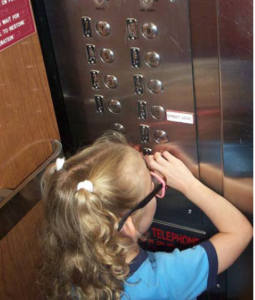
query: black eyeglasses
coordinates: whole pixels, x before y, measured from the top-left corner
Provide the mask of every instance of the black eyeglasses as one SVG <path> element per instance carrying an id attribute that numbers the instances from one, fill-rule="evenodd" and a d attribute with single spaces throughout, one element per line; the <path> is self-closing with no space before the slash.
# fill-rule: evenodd
<path id="1" fill-rule="evenodd" d="M 119 232 L 121 230 L 124 224 L 128 217 L 134 213 L 136 211 L 144 207 L 156 196 L 159 198 L 163 198 L 165 196 L 166 184 L 164 180 L 158 175 L 152 172 L 150 172 L 152 176 L 152 179 L 154 183 L 155 187 L 153 191 L 151 191 L 149 195 L 145 197 L 142 201 L 138 203 L 138 205 L 131 210 L 126 214 L 124 216 L 120 221 L 119 223 L 118 230 Z"/>

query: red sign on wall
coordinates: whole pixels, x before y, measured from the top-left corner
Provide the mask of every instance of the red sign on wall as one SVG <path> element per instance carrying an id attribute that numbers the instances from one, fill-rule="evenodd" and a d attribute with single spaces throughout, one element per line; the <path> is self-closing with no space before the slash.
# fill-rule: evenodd
<path id="1" fill-rule="evenodd" d="M 29 0 L 0 0 L 0 51 L 8 47 L 30 35 L 35 32 L 35 27 L 30 5 Z"/>

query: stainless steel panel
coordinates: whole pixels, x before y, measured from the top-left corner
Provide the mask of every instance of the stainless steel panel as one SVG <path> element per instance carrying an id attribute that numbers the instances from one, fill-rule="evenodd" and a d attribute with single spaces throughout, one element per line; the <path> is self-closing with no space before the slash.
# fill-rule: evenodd
<path id="1" fill-rule="evenodd" d="M 67 0 L 45 0 L 46 9 L 51 31 L 55 52 L 71 127 L 72 133 L 78 144 L 94 140 L 98 136 L 105 130 L 111 128 L 113 123 L 119 123 L 123 125 L 127 134 L 137 144 L 141 144 L 139 128 L 140 122 L 137 109 L 137 100 L 143 100 L 147 102 L 149 112 L 152 105 L 159 105 L 166 109 L 189 112 L 194 113 L 194 108 L 189 21 L 188 1 L 158 1 L 152 2 L 132 0 L 126 1 L 110 0 L 99 6 L 93 1 L 86 2 L 79 0 L 75 1 Z M 150 126 L 150 142 L 143 146 L 155 149 L 159 147 L 153 137 L 155 130 L 162 130 L 166 132 L 169 138 L 169 143 L 164 145 L 164 149 L 174 150 L 178 148 L 178 153 L 198 178 L 196 134 L 196 125 L 185 124 L 156 120 L 149 114 L 145 124 Z M 91 87 L 91 79 L 89 74 L 92 69 L 100 71 L 100 89 L 98 93 L 103 96 L 106 104 L 113 98 L 121 103 L 122 111 L 118 114 L 114 114 L 106 108 L 104 114 L 97 114 L 94 100 L 95 92 Z M 154 52 L 160 55 L 161 65 L 155 68 L 148 66 L 145 62 L 145 57 L 148 52 Z M 135 19 L 137 23 L 137 39 L 129 41 L 127 33 L 127 19 Z M 144 92 L 143 97 L 135 94 L 133 75 L 140 74 L 144 79 Z M 86 54 L 86 44 L 96 45 L 97 63 L 92 65 L 88 64 Z M 115 56 L 114 62 L 106 65 L 98 56 L 103 48 L 111 49 Z M 160 80 L 165 88 L 160 94 L 154 94 L 149 91 L 148 84 L 151 79 Z M 84 37 L 81 21 L 82 16 L 91 18 L 92 37 Z M 140 49 L 140 66 L 132 68 L 130 50 L 133 46 Z M 109 36 L 102 36 L 96 32 L 96 26 L 100 21 L 107 22 L 111 29 Z M 102 83 L 106 75 L 114 75 L 118 80 L 118 87 L 114 89 L 109 89 Z M 153 39 L 143 36 L 142 31 L 143 26 L 150 29 Z M 149 24 L 154 24 L 157 28 L 157 36 L 153 31 L 154 27 L 150 28 Z"/>
<path id="2" fill-rule="evenodd" d="M 223 125 L 223 151 L 224 173 L 224 196 L 245 212 L 253 213 L 253 40 L 252 36 L 253 26 L 253 1 L 245 0 L 238 1 L 230 0 L 228 1 L 219 1 L 219 24 L 220 32 L 219 39 L 220 63 L 222 111 Z"/>
<path id="3" fill-rule="evenodd" d="M 223 172 L 221 138 L 221 108 L 219 82 L 218 35 L 217 12 L 217 1 L 213 0 L 190 0 L 191 39 L 192 41 L 193 66 L 194 74 L 194 82 L 196 102 L 197 125 L 198 133 L 198 141 L 200 180 L 208 186 L 219 193 L 223 195 Z"/>

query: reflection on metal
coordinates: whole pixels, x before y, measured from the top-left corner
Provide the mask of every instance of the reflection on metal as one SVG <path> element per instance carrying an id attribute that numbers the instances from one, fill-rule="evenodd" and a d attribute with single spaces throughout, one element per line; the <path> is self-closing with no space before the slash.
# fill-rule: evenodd
<path id="1" fill-rule="evenodd" d="M 167 143 L 169 141 L 168 136 L 166 132 L 162 130 L 156 130 L 154 133 L 154 138 L 156 142 L 160 144 Z"/>
<path id="2" fill-rule="evenodd" d="M 0 239 L 4 237 L 20 220 L 27 213 L 31 210 L 34 205 L 38 203 L 41 198 L 40 181 L 46 167 L 56 159 L 62 152 L 62 146 L 60 142 L 56 140 L 53 140 L 52 143 L 53 154 L 37 169 L 13 191 L 6 193 L 4 198 L 4 191 L 0 190 L 1 199 L 0 206 Z"/>
<path id="3" fill-rule="evenodd" d="M 230 1 L 210 1 L 196 0 L 191 2 L 191 20 L 193 52 L 194 80 L 197 108 L 200 166 L 200 177 L 202 181 L 225 197 L 243 211 L 253 213 L 253 203 L 252 180 L 253 173 L 252 136 L 252 47 L 252 18 L 251 14 L 252 6 L 252 1 L 243 1 L 234 3 Z"/>
<path id="4" fill-rule="evenodd" d="M 144 36 L 145 37 L 149 39 L 154 39 L 156 38 L 158 34 L 158 30 L 156 25 L 152 23 L 146 23 L 142 25 L 142 32 Z"/>
<path id="5" fill-rule="evenodd" d="M 222 109 L 222 123 L 223 151 L 224 177 L 223 183 L 224 191 L 224 196 L 241 209 L 247 212 L 253 213 L 253 197 L 252 188 L 253 166 L 253 39 L 252 35 L 253 25 L 253 17 L 252 12 L 253 6 L 252 1 L 247 1 L 241 0 L 238 5 L 232 5 L 232 1 L 219 1 L 218 8 L 219 12 L 218 19 L 220 30 L 219 42 L 220 60 L 221 95 Z M 242 187 L 237 190 L 237 186 Z"/>
<path id="6" fill-rule="evenodd" d="M 104 21 L 99 21 L 98 23 L 97 21 L 96 27 L 97 33 L 102 36 L 106 36 L 110 35 L 111 31 L 111 29 L 110 24 Z"/>
<path id="7" fill-rule="evenodd" d="M 156 79 L 151 79 L 148 84 L 148 87 L 150 91 L 154 94 L 160 94 L 163 90 L 164 88 L 162 82 Z"/>
<path id="8" fill-rule="evenodd" d="M 125 129 L 123 125 L 119 123 L 116 123 L 112 124 L 112 125 L 111 129 L 122 133 L 124 134 L 125 133 Z"/>

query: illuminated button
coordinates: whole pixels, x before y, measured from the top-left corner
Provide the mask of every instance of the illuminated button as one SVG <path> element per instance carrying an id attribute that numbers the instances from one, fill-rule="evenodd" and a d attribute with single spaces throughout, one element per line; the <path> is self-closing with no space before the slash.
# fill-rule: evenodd
<path id="1" fill-rule="evenodd" d="M 153 79 L 149 81 L 148 85 L 149 89 L 152 93 L 157 94 L 161 93 L 163 90 L 163 85 L 161 81 L 154 79 Z"/>
<path id="2" fill-rule="evenodd" d="M 146 64 L 152 67 L 158 67 L 160 64 L 160 57 L 158 53 L 154 52 L 148 52 L 145 57 Z"/>
<path id="3" fill-rule="evenodd" d="M 149 39 L 153 39 L 157 37 L 158 34 L 158 30 L 156 25 L 152 23 L 145 23 L 142 27 L 142 32 L 145 37 Z"/>
<path id="4" fill-rule="evenodd" d="M 167 143 L 168 141 L 168 137 L 165 131 L 161 130 L 156 130 L 154 133 L 154 138 L 157 143 Z"/>
<path id="5" fill-rule="evenodd" d="M 94 0 L 95 4 L 98 6 L 103 6 L 105 4 L 105 0 Z"/>
<path id="6" fill-rule="evenodd" d="M 114 53 L 113 51 L 109 49 L 103 48 L 101 51 L 101 57 L 104 62 L 108 63 L 112 63 L 114 61 L 115 55 L 114 57 Z"/>
<path id="7" fill-rule="evenodd" d="M 105 76 L 105 84 L 108 88 L 113 89 L 114 89 L 118 86 L 118 82 L 116 77 L 113 75 L 109 75 Z"/>
<path id="8" fill-rule="evenodd" d="M 112 130 L 113 130 L 123 133 L 125 133 L 125 129 L 123 125 L 119 123 L 116 123 L 112 124 L 112 128 L 111 126 Z"/>
<path id="9" fill-rule="evenodd" d="M 121 104 L 118 100 L 111 99 L 108 104 L 109 110 L 113 113 L 117 114 L 120 113 L 122 109 Z"/>
<path id="10" fill-rule="evenodd" d="M 151 111 L 152 117 L 158 120 L 163 120 L 165 117 L 165 109 L 161 106 L 156 105 L 151 107 Z"/>
<path id="11" fill-rule="evenodd" d="M 99 21 L 98 23 L 97 21 L 96 28 L 96 29 L 99 35 L 100 34 L 102 36 L 107 36 L 111 33 L 111 29 L 110 24 L 104 21 Z"/>

